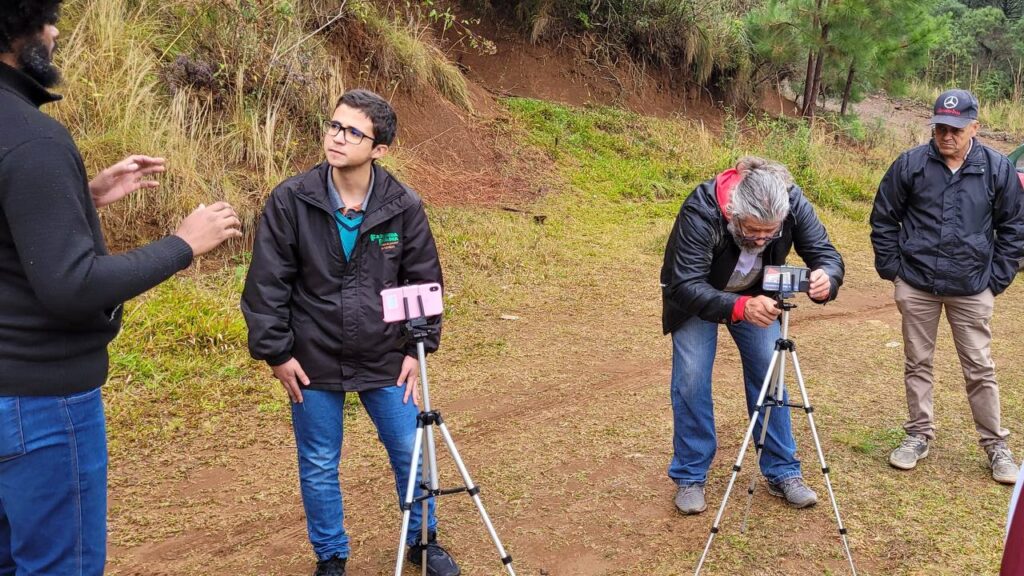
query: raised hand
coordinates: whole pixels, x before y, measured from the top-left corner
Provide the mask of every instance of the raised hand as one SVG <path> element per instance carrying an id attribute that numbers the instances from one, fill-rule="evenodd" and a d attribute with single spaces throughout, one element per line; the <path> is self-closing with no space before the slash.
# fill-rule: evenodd
<path id="1" fill-rule="evenodd" d="M 159 182 L 149 179 L 151 175 L 164 172 L 166 168 L 166 160 L 162 158 L 150 157 L 142 155 L 131 155 L 99 173 L 89 184 L 89 188 L 94 204 L 98 208 L 111 204 L 140 189 L 145 188 L 149 189 L 159 187 Z"/>

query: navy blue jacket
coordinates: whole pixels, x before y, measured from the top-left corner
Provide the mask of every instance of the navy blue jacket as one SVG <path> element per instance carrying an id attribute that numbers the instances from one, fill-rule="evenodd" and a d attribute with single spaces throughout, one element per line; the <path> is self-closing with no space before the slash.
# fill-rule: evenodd
<path id="1" fill-rule="evenodd" d="M 741 294 L 723 292 L 738 260 L 740 249 L 727 227 L 727 223 L 716 198 L 716 181 L 712 179 L 699 185 L 683 203 L 667 243 L 661 277 L 663 296 L 663 332 L 667 334 L 675 330 L 691 317 L 697 316 L 709 322 L 726 323 L 730 321 L 734 305 Z M 781 237 L 768 244 L 762 255 L 763 266 L 785 264 L 787 256 L 794 247 L 805 263 L 813 269 L 821 269 L 829 275 L 831 282 L 830 300 L 835 298 L 843 282 L 845 269 L 842 258 L 830 241 L 825 229 L 799 187 L 793 185 L 789 190 L 790 210 L 782 225 Z M 760 280 L 743 295 L 764 294 Z"/>
<path id="2" fill-rule="evenodd" d="M 882 179 L 877 192 L 870 220 L 876 270 L 883 279 L 892 280 L 899 277 L 917 289 L 944 296 L 974 295 L 990 288 L 994 295 L 1003 292 L 1013 280 L 1024 252 L 1024 193 L 1014 169 L 1006 157 L 975 140 L 962 167 L 953 175 L 932 141 L 900 155 Z"/>

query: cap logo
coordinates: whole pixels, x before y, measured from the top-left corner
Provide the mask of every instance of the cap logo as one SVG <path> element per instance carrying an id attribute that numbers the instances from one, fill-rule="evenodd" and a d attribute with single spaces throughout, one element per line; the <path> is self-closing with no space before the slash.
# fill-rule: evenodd
<path id="1" fill-rule="evenodd" d="M 949 96 L 944 99 L 943 106 L 947 109 L 952 109 L 956 108 L 959 103 L 958 97 L 954 96 Z"/>

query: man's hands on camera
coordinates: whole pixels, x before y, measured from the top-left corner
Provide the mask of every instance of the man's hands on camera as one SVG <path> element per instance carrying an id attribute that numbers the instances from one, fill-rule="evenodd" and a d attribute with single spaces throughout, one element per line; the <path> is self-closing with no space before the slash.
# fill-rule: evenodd
<path id="1" fill-rule="evenodd" d="M 300 386 L 300 382 L 304 386 L 308 386 L 310 381 L 297 360 L 293 358 L 282 364 L 277 366 L 272 366 L 273 375 L 281 382 L 293 403 L 302 403 L 303 399 Z"/>
<path id="2" fill-rule="evenodd" d="M 831 293 L 831 283 L 830 278 L 827 273 L 820 269 L 816 269 L 811 272 L 809 276 L 809 284 L 808 295 L 812 300 L 819 301 L 824 301 L 828 299 Z"/>
<path id="3" fill-rule="evenodd" d="M 201 205 L 187 217 L 182 222 L 175 234 L 183 240 L 191 247 L 194 256 L 199 256 L 212 250 L 230 238 L 241 237 L 241 223 L 234 209 L 226 202 L 218 202 L 209 206 Z"/>
<path id="4" fill-rule="evenodd" d="M 411 396 L 415 406 L 420 407 L 419 368 L 419 362 L 417 358 L 406 355 L 403 361 L 401 371 L 398 379 L 396 385 L 400 387 L 407 384 L 403 399 L 403 403 L 407 404 Z"/>
<path id="5" fill-rule="evenodd" d="M 744 306 L 744 320 L 760 327 L 767 327 L 773 323 L 778 317 L 781 311 L 777 306 L 775 300 L 767 296 L 761 295 L 751 297 L 747 300 Z"/>

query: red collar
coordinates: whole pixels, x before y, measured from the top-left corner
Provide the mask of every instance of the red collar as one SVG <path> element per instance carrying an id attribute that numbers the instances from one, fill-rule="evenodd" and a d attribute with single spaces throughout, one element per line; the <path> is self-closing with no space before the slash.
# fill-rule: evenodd
<path id="1" fill-rule="evenodd" d="M 731 220 L 726 208 L 730 201 L 732 192 L 743 177 L 737 170 L 733 168 L 720 173 L 716 178 L 715 183 L 716 196 L 719 208 L 727 220 Z"/>

